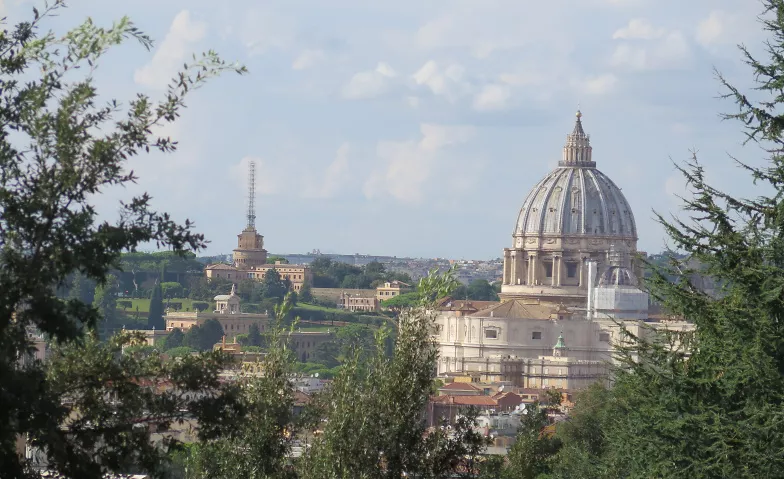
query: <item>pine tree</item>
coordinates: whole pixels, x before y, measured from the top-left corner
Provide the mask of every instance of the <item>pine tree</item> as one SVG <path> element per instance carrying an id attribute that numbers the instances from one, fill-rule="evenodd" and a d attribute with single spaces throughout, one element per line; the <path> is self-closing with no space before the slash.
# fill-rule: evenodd
<path id="1" fill-rule="evenodd" d="M 163 317 L 164 311 L 162 289 L 160 283 L 156 281 L 156 283 L 152 290 L 151 295 L 148 316 L 148 329 L 155 329 L 160 330 L 165 329 L 165 321 Z"/>
<path id="2" fill-rule="evenodd" d="M 117 315 L 117 295 L 118 291 L 117 284 L 117 278 L 113 275 L 108 275 L 104 284 L 98 285 L 95 289 L 93 305 L 101 315 L 102 320 L 100 328 L 102 332 L 101 336 L 105 338 L 112 332 L 108 329 L 113 325 Z"/>
<path id="3" fill-rule="evenodd" d="M 662 332 L 647 338 L 629 336 L 630 346 L 621 348 L 621 366 L 615 373 L 615 383 L 600 412 L 601 448 L 567 448 L 574 469 L 561 471 L 561 477 L 579 477 L 577 469 L 596 464 L 603 477 L 660 477 L 665 478 L 724 477 L 745 478 L 780 477 L 784 468 L 784 423 L 778 419 L 784 415 L 784 257 L 784 123 L 781 88 L 784 83 L 784 0 L 766 0 L 762 24 L 771 37 L 767 43 L 768 61 L 757 60 L 744 48 L 740 49 L 758 84 L 753 95 L 743 93 L 718 74 L 728 98 L 735 101 L 739 111 L 725 118 L 740 120 L 749 143 L 768 155 L 766 166 L 758 167 L 739 163 L 762 196 L 752 199 L 737 198 L 706 183 L 704 167 L 695 156 L 680 169 L 693 195 L 683 200 L 686 216 L 670 220 L 658 216 L 677 251 L 689 254 L 685 261 L 674 256 L 664 266 L 653 266 L 653 275 L 646 281 L 652 295 L 669 312 L 695 323 L 694 333 Z M 718 295 L 710 296 L 691 282 L 697 273 L 707 275 L 722 285 Z M 689 268 L 699 263 L 700 272 Z"/>
<path id="4" fill-rule="evenodd" d="M 248 346 L 262 346 L 262 339 L 258 325 L 254 323 L 250 326 L 248 334 Z"/>

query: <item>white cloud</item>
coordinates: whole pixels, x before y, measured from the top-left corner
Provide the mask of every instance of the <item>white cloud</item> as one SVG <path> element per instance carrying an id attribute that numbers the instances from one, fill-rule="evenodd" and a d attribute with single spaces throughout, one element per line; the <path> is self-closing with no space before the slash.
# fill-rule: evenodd
<path id="1" fill-rule="evenodd" d="M 273 49 L 285 49 L 296 43 L 297 27 L 289 16 L 282 15 L 270 9 L 255 8 L 244 13 L 241 25 L 237 32 L 241 41 L 251 56 L 262 54 Z"/>
<path id="2" fill-rule="evenodd" d="M 450 101 L 454 101 L 460 97 L 470 93 L 471 89 L 471 85 L 464 79 L 465 73 L 465 69 L 461 66 L 456 64 L 452 64 L 443 69 L 435 61 L 431 60 L 423 65 L 412 77 L 416 84 L 426 86 L 434 95 L 446 97 Z"/>
<path id="3" fill-rule="evenodd" d="M 364 99 L 376 97 L 384 93 L 389 89 L 392 79 L 398 75 L 387 63 L 379 62 L 375 70 L 360 72 L 354 75 L 348 83 L 344 87 L 342 93 L 344 98 L 351 99 Z"/>
<path id="4" fill-rule="evenodd" d="M 508 73 L 501 74 L 499 78 L 501 82 L 514 86 L 534 86 L 543 84 L 546 80 L 546 78 L 541 72 L 525 71 L 526 72 Z"/>
<path id="5" fill-rule="evenodd" d="M 297 70 L 303 70 L 311 68 L 322 62 L 326 59 L 326 54 L 321 50 L 316 50 L 308 49 L 301 52 L 292 64 L 292 69 Z"/>
<path id="6" fill-rule="evenodd" d="M 420 127 L 421 138 L 417 141 L 383 141 L 377 145 L 377 154 L 382 163 L 381 168 L 372 173 L 365 183 L 363 188 L 366 198 L 371 199 L 388 195 L 399 201 L 407 203 L 421 203 L 430 178 L 441 157 L 442 150 L 447 149 L 451 146 L 469 141 L 475 134 L 474 128 L 465 126 L 448 126 L 423 123 Z"/>
<path id="7" fill-rule="evenodd" d="M 666 29 L 662 28 L 656 28 L 645 19 L 641 18 L 637 18 L 629 21 L 629 23 L 624 27 L 615 32 L 612 37 L 614 39 L 634 39 L 649 40 L 663 37 L 666 33 Z"/>
<path id="8" fill-rule="evenodd" d="M 594 95 L 603 95 L 612 92 L 618 81 L 618 79 L 614 74 L 609 73 L 596 76 L 589 76 L 578 82 L 574 86 L 576 87 L 584 93 Z"/>
<path id="9" fill-rule="evenodd" d="M 343 188 L 350 178 L 349 157 L 350 147 L 348 143 L 343 143 L 338 149 L 336 153 L 335 158 L 328 166 L 323 174 L 309 179 L 310 184 L 304 192 L 304 197 L 317 198 L 330 198 L 336 196 Z"/>
<path id="10" fill-rule="evenodd" d="M 481 111 L 501 110 L 510 106 L 510 101 L 512 96 L 510 86 L 497 84 L 489 84 L 484 86 L 478 94 L 474 98 L 473 105 L 474 109 Z"/>
<path id="11" fill-rule="evenodd" d="M 166 36 L 149 63 L 137 70 L 134 75 L 134 81 L 138 84 L 152 88 L 165 88 L 177 71 L 182 65 L 187 56 L 191 53 L 191 45 L 204 37 L 207 27 L 206 23 L 192 19 L 188 10 L 182 10 L 175 17 Z"/>
<path id="12" fill-rule="evenodd" d="M 415 109 L 419 107 L 420 103 L 420 99 L 418 97 L 414 96 L 408 96 L 406 99 L 406 104 L 407 102 L 408 106 Z"/>
<path id="13" fill-rule="evenodd" d="M 611 62 L 613 66 L 630 68 L 634 70 L 659 70 L 676 69 L 685 67 L 691 59 L 691 49 L 685 37 L 681 32 L 676 30 L 668 33 L 662 38 L 639 44 L 626 42 L 618 45 L 612 55 Z"/>

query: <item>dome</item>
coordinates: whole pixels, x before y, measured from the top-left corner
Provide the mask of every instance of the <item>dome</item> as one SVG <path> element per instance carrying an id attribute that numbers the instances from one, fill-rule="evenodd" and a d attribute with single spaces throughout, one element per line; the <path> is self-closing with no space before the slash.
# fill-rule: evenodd
<path id="1" fill-rule="evenodd" d="M 632 286 L 636 287 L 638 283 L 636 278 L 632 272 L 628 268 L 620 266 L 610 266 L 602 275 L 599 281 L 598 287 L 623 286 Z"/>
<path id="2" fill-rule="evenodd" d="M 592 157 L 590 138 L 582 129 L 581 115 L 578 111 L 577 119 L 573 132 L 568 135 L 562 158 L 558 167 L 543 178 L 528 194 L 518 216 L 514 236 L 567 236 L 571 235 L 613 237 L 637 241 L 637 232 L 632 210 L 620 189 L 607 176 L 597 169 Z"/>

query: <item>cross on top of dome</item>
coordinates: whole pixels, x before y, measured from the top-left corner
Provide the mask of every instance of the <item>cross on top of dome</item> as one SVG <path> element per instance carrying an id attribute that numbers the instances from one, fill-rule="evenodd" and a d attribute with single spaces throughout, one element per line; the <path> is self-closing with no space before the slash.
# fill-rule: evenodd
<path id="1" fill-rule="evenodd" d="M 567 135 L 566 143 L 564 147 L 562 160 L 559 162 L 559 166 L 566 167 L 588 167 L 592 168 L 597 165 L 592 160 L 592 149 L 590 145 L 590 136 L 585 133 L 581 122 L 582 114 L 579 108 L 576 114 L 576 122 L 572 133 Z"/>

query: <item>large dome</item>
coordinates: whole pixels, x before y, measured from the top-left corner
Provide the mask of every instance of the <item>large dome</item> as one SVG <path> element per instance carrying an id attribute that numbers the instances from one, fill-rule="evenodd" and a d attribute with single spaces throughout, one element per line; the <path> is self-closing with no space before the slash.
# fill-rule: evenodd
<path id="1" fill-rule="evenodd" d="M 620 189 L 604 174 L 596 168 L 591 156 L 590 137 L 583 132 L 579 111 L 573 133 L 568 135 L 563 157 L 558 167 L 543 178 L 528 194 L 519 213 L 514 232 L 515 237 L 548 236 L 589 236 L 616 237 L 620 239 L 637 241 L 637 232 L 632 210 Z"/>

